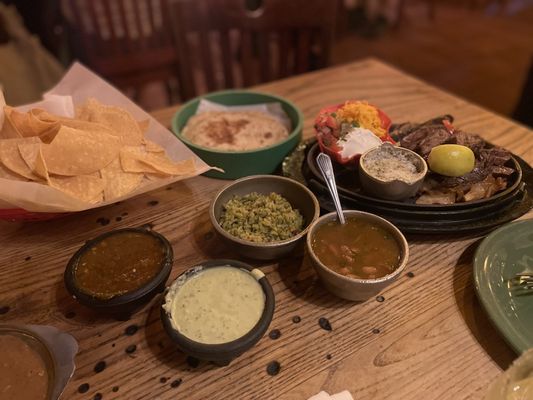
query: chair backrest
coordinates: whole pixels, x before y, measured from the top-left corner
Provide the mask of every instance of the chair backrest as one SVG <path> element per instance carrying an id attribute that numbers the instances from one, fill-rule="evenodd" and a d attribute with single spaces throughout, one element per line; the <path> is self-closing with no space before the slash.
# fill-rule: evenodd
<path id="1" fill-rule="evenodd" d="M 176 22 L 174 30 L 181 60 L 188 60 L 180 64 L 186 92 L 189 98 L 201 91 L 206 91 L 252 85 L 327 66 L 333 33 L 337 1 L 327 0 L 177 0 L 172 6 Z M 256 3 L 256 9 L 252 10 L 247 7 L 252 3 Z"/>
<path id="2" fill-rule="evenodd" d="M 167 0 L 64 0 L 62 4 L 62 10 L 68 25 L 76 35 L 78 44 L 81 48 L 79 56 L 99 72 L 108 76 L 118 76 L 157 67 L 178 60 L 173 40 Z"/>

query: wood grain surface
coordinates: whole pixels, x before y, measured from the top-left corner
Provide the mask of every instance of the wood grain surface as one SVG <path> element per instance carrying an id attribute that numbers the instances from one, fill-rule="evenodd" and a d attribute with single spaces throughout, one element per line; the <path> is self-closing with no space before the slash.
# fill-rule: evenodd
<path id="1" fill-rule="evenodd" d="M 77 369 L 62 399 L 93 399 L 98 392 L 105 399 L 227 399 L 295 400 L 304 399 L 322 390 L 334 393 L 348 389 L 356 400 L 385 399 L 463 400 L 483 398 L 488 385 L 516 356 L 492 326 L 476 298 L 472 282 L 472 257 L 481 236 L 409 236 L 411 257 L 405 274 L 382 293 L 384 301 L 373 299 L 357 304 L 344 301 L 328 293 L 317 280 L 302 250 L 276 264 L 259 264 L 272 284 L 276 295 L 276 310 L 270 329 L 280 329 L 281 336 L 274 340 L 265 335 L 258 345 L 223 369 L 203 362 L 196 366 L 176 349 L 164 332 L 159 317 L 159 298 L 134 315 L 130 321 L 118 322 L 83 308 L 68 295 L 63 284 L 63 272 L 68 259 L 86 240 L 111 229 L 149 224 L 172 242 L 175 258 L 171 279 L 192 265 L 206 259 L 238 256 L 225 248 L 214 234 L 207 212 L 209 202 L 225 181 L 197 177 L 130 200 L 96 210 L 74 214 L 57 220 L 37 223 L 0 223 L 0 323 L 41 324 L 52 325 L 75 336 L 81 348 L 76 358 Z M 322 106 L 338 103 L 350 98 L 365 99 L 381 107 L 395 121 L 421 121 L 439 114 L 450 113 L 456 117 L 456 125 L 507 148 L 533 164 L 533 133 L 526 128 L 419 81 L 373 59 L 311 73 L 261 86 L 256 89 L 286 97 L 300 107 L 305 117 L 304 136 L 311 137 L 313 117 Z M 153 113 L 156 118 L 168 125 L 176 107 Z M 266 366 L 276 360 L 282 367 L 276 376 L 267 375 Z M 322 330 L 317 322 L 320 317 L 328 318 L 333 331 Z M 93 370 L 99 361 L 106 361 L 105 369 L 98 373 Z M 140 327 L 132 336 L 124 333 L 131 324 Z M 78 393 L 78 387 L 89 383 L 88 392 Z M 129 354 L 125 351 L 131 344 L 137 347 Z M 297 315 L 302 322 L 292 322 Z"/>

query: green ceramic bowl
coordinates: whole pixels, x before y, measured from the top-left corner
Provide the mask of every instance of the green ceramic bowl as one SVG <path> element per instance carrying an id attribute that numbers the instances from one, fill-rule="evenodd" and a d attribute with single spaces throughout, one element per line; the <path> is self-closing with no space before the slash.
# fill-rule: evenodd
<path id="1" fill-rule="evenodd" d="M 173 117 L 172 122 L 172 129 L 175 135 L 203 160 L 211 166 L 222 168 L 226 173 L 211 170 L 204 174 L 209 177 L 225 179 L 235 179 L 246 176 L 260 174 L 270 174 L 275 171 L 286 155 L 297 145 L 301 138 L 302 132 L 303 117 L 301 111 L 292 103 L 285 99 L 270 94 L 241 90 L 227 90 L 208 94 L 191 100 L 183 105 Z M 286 139 L 273 145 L 255 150 L 243 151 L 224 151 L 212 149 L 194 144 L 181 135 L 181 131 L 186 124 L 189 118 L 195 114 L 201 98 L 225 105 L 245 105 L 274 102 L 279 102 L 291 121 L 292 131 Z"/>

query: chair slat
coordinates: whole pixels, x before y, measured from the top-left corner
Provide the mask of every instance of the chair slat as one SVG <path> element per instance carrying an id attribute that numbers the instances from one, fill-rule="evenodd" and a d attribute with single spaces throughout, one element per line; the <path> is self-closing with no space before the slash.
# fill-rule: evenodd
<path id="1" fill-rule="evenodd" d="M 202 30 L 198 33 L 199 39 L 199 43 L 201 58 L 202 65 L 205 72 L 204 76 L 208 91 L 212 91 L 216 89 L 215 79 L 214 75 L 213 62 L 210 45 L 210 41 L 208 37 L 208 31 Z"/>
<path id="2" fill-rule="evenodd" d="M 103 7 L 106 24 L 105 27 L 107 32 L 109 32 L 110 36 L 109 40 L 110 46 L 115 52 L 120 53 L 123 47 L 118 44 L 118 38 L 116 33 L 115 26 L 112 13 L 111 6 L 111 2 L 99 0 L 99 4 Z"/>
<path id="3" fill-rule="evenodd" d="M 252 44 L 252 36 L 250 31 L 246 30 L 241 32 L 241 39 L 240 43 L 241 49 L 241 67 L 243 79 L 243 83 L 245 87 L 253 85 L 254 81 L 254 66 Z"/>
<path id="4" fill-rule="evenodd" d="M 291 32 L 286 29 L 281 32 L 280 36 L 280 40 L 278 48 L 279 48 L 279 59 L 278 57 L 279 68 L 278 77 L 283 78 L 289 76 L 291 57 L 290 50 Z"/>
<path id="5" fill-rule="evenodd" d="M 143 50 L 147 48 L 146 37 L 141 20 L 140 14 L 141 12 L 139 6 L 140 1 L 138 0 L 133 0 L 134 12 L 134 22 L 136 26 L 138 36 L 136 40 L 137 40 L 138 44 L 138 48 Z"/>
<path id="6" fill-rule="evenodd" d="M 118 0 L 118 4 L 120 13 L 120 20 L 122 24 L 125 37 L 124 41 L 128 51 L 134 51 L 134 46 L 132 42 L 133 39 L 132 35 L 131 28 L 126 18 L 126 9 L 124 4 L 124 0 Z"/>
<path id="7" fill-rule="evenodd" d="M 224 81 L 225 87 L 234 87 L 235 83 L 233 75 L 233 56 L 231 44 L 230 40 L 231 30 L 222 30 L 219 36 L 220 44 L 223 70 L 224 70 Z"/>
<path id="8" fill-rule="evenodd" d="M 93 53 L 94 49 L 95 40 L 97 36 L 96 32 L 98 28 L 95 23 L 94 19 L 91 19 L 91 25 L 93 28 L 94 33 L 92 36 L 92 41 L 89 32 L 82 18 L 80 12 L 79 7 L 76 0 L 70 0 L 69 3 L 70 9 L 72 12 L 74 19 L 74 24 L 79 27 L 80 35 L 79 35 L 82 45 L 86 49 L 86 53 Z"/>
<path id="9" fill-rule="evenodd" d="M 264 82 L 275 79 L 272 73 L 272 57 L 270 49 L 270 39 L 271 37 L 268 31 L 260 31 L 257 35 L 257 40 L 259 59 L 259 65 L 261 80 Z"/>
<path id="10" fill-rule="evenodd" d="M 158 6 L 162 15 L 165 15 L 163 9 L 166 2 L 148 0 L 144 0 L 143 3 L 148 12 L 148 16 L 147 21 L 149 29 L 150 34 L 148 40 L 148 46 L 155 46 L 164 44 L 163 37 L 161 34 L 161 30 L 156 28 L 154 12 L 155 3 Z M 165 24 L 163 26 L 171 26 Z"/>
<path id="11" fill-rule="evenodd" d="M 311 32 L 307 29 L 303 30 L 300 30 L 297 34 L 296 64 L 296 73 L 302 73 L 308 70 L 309 66 L 309 59 L 311 52 Z"/>

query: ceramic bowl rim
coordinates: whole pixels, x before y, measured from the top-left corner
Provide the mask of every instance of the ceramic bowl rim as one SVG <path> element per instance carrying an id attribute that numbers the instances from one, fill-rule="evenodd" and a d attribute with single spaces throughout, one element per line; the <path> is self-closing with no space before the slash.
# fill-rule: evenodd
<path id="1" fill-rule="evenodd" d="M 321 269 L 346 282 L 367 285 L 372 285 L 391 281 L 403 272 L 408 262 L 409 256 L 409 246 L 406 238 L 396 226 L 380 216 L 367 212 L 355 210 L 343 210 L 344 216 L 359 215 L 363 215 L 371 219 L 378 220 L 390 230 L 396 233 L 395 238 L 400 238 L 401 240 L 397 241 L 401 248 L 402 254 L 398 267 L 392 272 L 382 277 L 373 279 L 361 279 L 348 277 L 340 274 L 334 271 L 321 262 L 314 252 L 311 245 L 313 231 L 318 225 L 334 218 L 338 215 L 335 211 L 322 216 L 313 223 L 309 231 L 306 242 L 309 253 L 315 265 L 318 265 Z"/>
<path id="2" fill-rule="evenodd" d="M 182 141 L 192 148 L 206 152 L 223 155 L 226 154 L 232 155 L 249 154 L 253 154 L 268 151 L 284 145 L 291 141 L 301 133 L 303 128 L 303 122 L 304 118 L 300 109 L 291 101 L 283 97 L 264 92 L 248 90 L 235 90 L 231 89 L 212 92 L 193 98 L 182 105 L 174 114 L 171 121 L 172 132 Z M 286 103 L 289 107 L 295 111 L 297 118 L 296 124 L 291 129 L 288 136 L 284 139 L 268 146 L 255 149 L 235 151 L 236 150 L 222 150 L 203 146 L 193 143 L 182 135 L 182 129 L 178 129 L 178 119 L 184 109 L 192 106 L 192 104 L 205 98 L 209 99 L 212 96 L 221 95 L 234 94 L 240 95 L 245 94 L 259 95 L 271 98 L 275 102 Z"/>
<path id="3" fill-rule="evenodd" d="M 241 245 L 251 246 L 263 248 L 278 248 L 296 242 L 306 235 L 313 223 L 319 219 L 320 213 L 320 205 L 315 195 L 304 185 L 290 178 L 273 175 L 263 174 L 265 175 L 252 175 L 238 179 L 224 186 L 214 197 L 209 207 L 209 211 L 211 222 L 217 232 L 225 238 Z M 310 221 L 306 221 L 306 225 L 303 230 L 296 235 L 288 239 L 280 241 L 262 243 L 245 240 L 232 235 L 225 231 L 220 225 L 215 215 L 215 206 L 223 193 L 234 186 L 242 182 L 249 181 L 266 179 L 267 178 L 286 182 L 295 186 L 301 189 L 306 193 L 313 203 L 314 213 L 313 217 Z"/>

